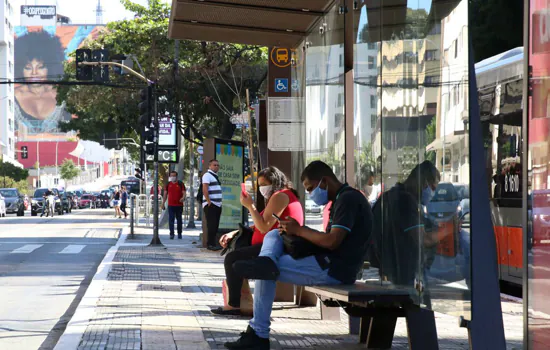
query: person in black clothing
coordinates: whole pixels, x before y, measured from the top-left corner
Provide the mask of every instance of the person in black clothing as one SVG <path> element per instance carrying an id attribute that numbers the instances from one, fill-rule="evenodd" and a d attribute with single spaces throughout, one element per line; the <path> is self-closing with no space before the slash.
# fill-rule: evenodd
<path id="1" fill-rule="evenodd" d="M 430 161 L 424 161 L 413 169 L 411 173 L 403 183 L 398 183 L 388 191 L 384 192 L 373 208 L 374 219 L 373 240 L 372 238 L 373 247 L 368 258 L 372 265 L 379 268 L 380 277 L 397 285 L 413 287 L 415 279 L 423 280 L 422 271 L 429 268 L 434 261 L 437 242 L 437 228 L 421 213 L 422 205 L 426 206 L 431 198 L 440 180 L 440 173 Z"/>
<path id="2" fill-rule="evenodd" d="M 45 214 L 46 207 L 49 205 L 48 201 L 48 197 L 54 194 L 53 193 L 50 189 L 48 189 L 44 192 L 43 197 L 44 199 L 42 208 L 42 212 L 40 217 L 43 217 Z M 50 207 L 50 215 L 53 216 L 53 212 Z"/>
<path id="3" fill-rule="evenodd" d="M 126 211 L 127 204 L 128 200 L 128 194 L 125 186 L 122 186 L 121 189 L 122 192 L 120 196 L 121 198 L 120 212 L 124 213 L 124 218 L 126 219 L 128 215 Z"/>
<path id="4" fill-rule="evenodd" d="M 259 257 L 254 259 L 234 262 L 234 270 L 244 278 L 255 279 L 254 298 L 254 316 L 247 329 L 237 341 L 223 344 L 229 349 L 245 349 L 268 350 L 270 346 L 269 337 L 270 317 L 275 294 L 276 281 L 301 285 L 354 284 L 358 273 L 362 269 L 372 227 L 372 213 L 370 205 L 364 195 L 355 189 L 339 181 L 329 166 L 321 161 L 314 161 L 304 169 L 301 179 L 305 188 L 310 194 L 310 198 L 318 205 L 325 205 L 332 200 L 329 223 L 325 232 L 320 232 L 299 224 L 291 218 L 282 218 L 280 224 L 285 235 L 298 237 L 311 243 L 319 249 L 317 253 L 297 260 L 284 253 L 283 239 L 278 229 L 266 233 Z"/>

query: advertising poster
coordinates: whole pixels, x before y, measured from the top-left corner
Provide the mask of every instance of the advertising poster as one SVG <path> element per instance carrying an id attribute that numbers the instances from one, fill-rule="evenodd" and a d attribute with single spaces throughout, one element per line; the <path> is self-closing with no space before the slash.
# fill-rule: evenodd
<path id="1" fill-rule="evenodd" d="M 56 98 L 56 86 L 49 84 L 24 84 L 28 82 L 53 81 L 62 80 L 64 73 L 64 62 L 69 59 L 69 54 L 78 49 L 87 38 L 94 39 L 102 27 L 98 26 L 17 26 L 15 30 L 14 50 L 15 62 L 15 124 L 15 132 L 19 141 L 63 139 L 67 138 L 66 134 L 61 133 L 58 126 L 59 122 L 66 121 L 77 117 L 67 112 L 64 104 L 58 105 Z"/>
<path id="2" fill-rule="evenodd" d="M 239 143 L 225 143 L 217 139 L 215 156 L 221 166 L 218 175 L 221 183 L 222 191 L 222 215 L 220 221 L 220 230 L 233 230 L 238 229 L 238 224 L 243 222 L 243 208 L 240 202 L 241 184 L 244 178 L 244 146 Z"/>

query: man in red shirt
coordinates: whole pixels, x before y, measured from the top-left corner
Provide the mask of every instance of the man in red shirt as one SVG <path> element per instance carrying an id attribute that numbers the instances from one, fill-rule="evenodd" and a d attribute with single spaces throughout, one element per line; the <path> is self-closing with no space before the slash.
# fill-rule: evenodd
<path id="1" fill-rule="evenodd" d="M 165 188 L 162 204 L 162 208 L 165 209 L 165 203 L 168 196 L 169 229 L 170 231 L 170 239 L 174 239 L 174 219 L 177 219 L 177 225 L 178 239 L 182 239 L 182 223 L 183 205 L 186 195 L 186 188 L 182 181 L 177 180 L 178 173 L 175 171 L 171 171 L 169 177 L 169 181 Z"/>

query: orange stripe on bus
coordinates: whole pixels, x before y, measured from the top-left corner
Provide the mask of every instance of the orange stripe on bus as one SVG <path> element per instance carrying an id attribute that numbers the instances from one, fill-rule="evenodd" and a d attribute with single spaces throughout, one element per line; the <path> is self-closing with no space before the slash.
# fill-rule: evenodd
<path id="1" fill-rule="evenodd" d="M 523 267 L 523 250 L 522 252 L 523 244 L 522 239 L 523 231 L 521 227 L 494 226 L 495 235 L 497 246 L 498 264 L 508 265 L 512 267 L 521 268 Z"/>

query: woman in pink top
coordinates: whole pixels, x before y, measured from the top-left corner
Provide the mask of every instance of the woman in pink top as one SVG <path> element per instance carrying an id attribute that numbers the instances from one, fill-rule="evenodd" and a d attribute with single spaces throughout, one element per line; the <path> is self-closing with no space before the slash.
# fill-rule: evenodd
<path id="1" fill-rule="evenodd" d="M 269 167 L 262 170 L 258 175 L 258 185 L 261 193 L 266 201 L 266 206 L 262 213 L 258 211 L 250 196 L 241 194 L 241 204 L 249 210 L 254 223 L 254 232 L 252 237 L 251 246 L 237 249 L 227 254 L 224 261 L 228 291 L 228 305 L 212 309 L 212 313 L 220 315 L 241 315 L 240 302 L 243 279 L 235 274 L 233 270 L 233 265 L 236 261 L 256 258 L 260 253 L 263 240 L 266 233 L 279 227 L 279 223 L 271 214 L 275 214 L 281 218 L 292 217 L 303 226 L 304 216 L 303 208 L 294 189 L 284 173 L 275 167 Z M 225 248 L 233 237 L 235 232 L 221 236 L 220 241 L 221 246 Z"/>

